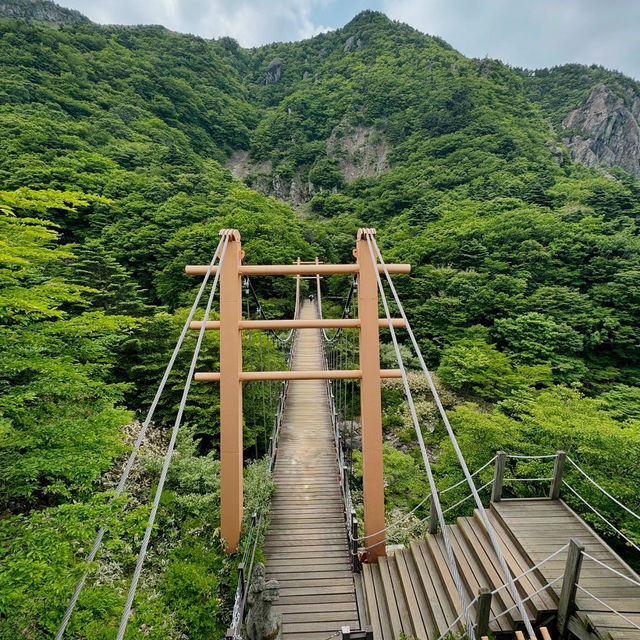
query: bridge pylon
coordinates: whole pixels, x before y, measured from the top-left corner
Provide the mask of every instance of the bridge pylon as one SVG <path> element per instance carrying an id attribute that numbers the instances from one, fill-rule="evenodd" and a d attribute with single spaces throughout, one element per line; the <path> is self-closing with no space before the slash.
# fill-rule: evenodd
<path id="1" fill-rule="evenodd" d="M 195 374 L 194 380 L 220 382 L 221 532 L 230 553 L 237 549 L 242 525 L 243 485 L 242 382 L 252 380 L 304 380 L 361 379 L 361 419 L 363 474 L 364 524 L 367 546 L 367 560 L 374 561 L 385 554 L 385 516 L 382 448 L 381 378 L 401 378 L 400 369 L 380 369 L 379 328 L 387 325 L 387 321 L 378 317 L 378 293 L 376 271 L 382 271 L 368 250 L 367 239 L 375 235 L 375 229 L 363 228 L 358 231 L 354 252 L 357 262 L 353 264 L 333 264 L 299 261 L 289 265 L 246 265 L 242 263 L 243 256 L 240 234 L 237 230 L 221 230 L 230 235 L 227 254 L 220 268 L 220 321 L 207 321 L 206 330 L 220 330 L 220 372 L 200 372 Z M 358 281 L 358 318 L 348 319 L 242 320 L 242 277 L 254 275 L 264 276 L 281 275 L 298 276 L 317 276 L 331 274 L 355 274 Z M 284 328 L 296 329 L 359 328 L 359 368 L 355 370 L 261 371 L 243 372 L 242 367 L 242 330 L 280 330 Z M 205 275 L 210 268 L 206 265 L 187 265 L 184 271 L 190 275 Z M 388 273 L 408 274 L 412 268 L 407 264 L 388 264 Z M 394 327 L 404 326 L 402 319 L 392 319 Z M 191 322 L 191 329 L 201 329 L 202 322 Z"/>

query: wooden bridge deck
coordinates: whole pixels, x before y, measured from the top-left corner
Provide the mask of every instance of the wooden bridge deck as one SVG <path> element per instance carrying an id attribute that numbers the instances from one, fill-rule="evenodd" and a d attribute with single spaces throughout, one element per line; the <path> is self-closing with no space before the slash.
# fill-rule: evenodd
<path id="1" fill-rule="evenodd" d="M 377 564 L 363 566 L 362 590 L 358 589 L 360 612 L 363 624 L 372 624 L 375 640 L 396 640 L 402 632 L 408 637 L 423 640 L 437 640 L 441 632 L 454 622 L 462 610 L 447 562 L 442 533 L 411 542 L 410 547 L 395 550 Z M 488 512 L 505 559 L 514 577 L 530 569 L 575 537 L 584 543 L 586 552 L 629 577 L 639 579 L 624 562 L 561 500 L 506 500 L 492 504 Z M 476 595 L 480 587 L 495 589 L 505 583 L 498 561 L 477 511 L 473 517 L 458 518 L 457 524 L 447 526 L 457 566 L 468 602 Z M 540 570 L 531 572 L 517 584 L 521 597 L 528 598 L 525 607 L 531 623 L 535 626 L 550 625 L 552 632 L 562 581 L 544 590 L 544 586 L 563 573 L 567 555 L 566 550 L 543 565 Z M 640 640 L 640 631 L 584 594 L 578 592 L 576 600 L 578 611 L 570 620 L 570 630 L 584 640 Z M 579 584 L 635 622 L 640 625 L 640 589 L 585 557 Z M 491 617 L 499 616 L 489 624 L 494 636 L 513 637 L 513 630 L 524 628 L 516 609 L 500 615 L 516 603 L 504 588 L 492 598 Z M 454 628 L 455 636 L 464 633 L 460 622 Z M 475 606 L 470 617 L 475 620 Z"/>
<path id="2" fill-rule="evenodd" d="M 322 640 L 346 625 L 358 630 L 359 625 L 354 586 L 347 543 L 342 500 L 325 381 L 291 381 L 289 387 L 274 473 L 276 492 L 272 502 L 271 520 L 265 541 L 266 568 L 268 577 L 280 581 L 280 598 L 276 609 L 283 614 L 283 636 L 285 640 Z M 293 370 L 323 369 L 320 330 L 303 328 L 298 334 L 292 365 Z M 306 300 L 301 309 L 301 319 L 315 318 L 315 305 Z"/>
<path id="3" fill-rule="evenodd" d="M 584 544 L 586 553 L 636 581 L 640 579 L 599 536 L 562 501 L 539 500 L 505 500 L 494 505 L 495 512 L 511 533 L 512 543 L 528 556 L 534 565 L 543 560 L 571 538 L 576 538 Z M 640 625 L 640 587 L 602 567 L 589 558 L 584 558 L 578 584 L 603 601 L 622 613 L 636 624 Z M 578 589 L 576 596 L 577 618 L 570 623 L 570 629 L 577 634 L 584 629 L 603 639 L 612 638 L 616 640 L 640 640 L 640 631 Z M 564 551 L 540 567 L 540 573 L 549 582 L 562 574 L 568 554 Z M 552 587 L 558 596 L 562 586 L 561 580 Z"/>

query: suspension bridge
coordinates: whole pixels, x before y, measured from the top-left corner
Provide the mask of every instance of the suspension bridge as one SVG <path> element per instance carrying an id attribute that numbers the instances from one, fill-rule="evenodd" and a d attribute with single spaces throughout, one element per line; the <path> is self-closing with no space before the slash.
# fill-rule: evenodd
<path id="1" fill-rule="evenodd" d="M 469 470 L 390 275 L 410 273 L 409 265 L 384 263 L 373 229 L 358 231 L 353 265 L 298 261 L 290 265 L 244 265 L 239 231 L 224 229 L 210 265 L 186 266 L 186 273 L 204 278 L 115 493 L 120 496 L 188 330 L 199 333 L 122 615 L 117 640 L 125 636 L 190 387 L 194 381 L 220 384 L 221 531 L 229 552 L 239 559 L 235 602 L 227 639 L 245 639 L 244 623 L 258 547 L 264 548 L 267 577 L 279 580 L 280 596 L 274 607 L 282 616 L 281 636 L 287 640 L 328 640 L 335 637 L 378 640 L 496 637 L 597 640 L 640 640 L 640 577 L 562 498 L 578 501 L 611 529 L 612 537 L 640 554 L 640 548 L 614 522 L 592 506 L 576 479 L 600 493 L 628 518 L 640 517 L 603 488 L 577 462 L 563 452 L 524 456 L 500 452 L 476 470 Z M 382 450 L 381 379 L 401 379 L 430 491 L 410 512 L 395 521 L 386 523 Z M 243 511 L 243 394 L 250 384 L 278 385 L 271 434 L 265 446 L 276 489 L 269 512 L 246 517 Z M 462 480 L 445 488 L 436 485 L 396 331 L 406 331 L 460 465 Z M 294 318 L 276 321 L 267 318 L 249 278 L 255 276 L 294 276 L 297 280 Z M 243 336 L 266 331 L 288 365 L 285 370 L 265 369 L 281 360 L 268 355 L 254 371 L 243 367 Z M 341 318 L 322 318 L 322 275 L 350 274 L 353 278 Z M 196 371 L 199 352 L 207 331 L 220 331 L 220 372 Z M 61 640 L 106 533 L 100 529 L 56 635 Z M 379 331 L 388 331 L 398 368 L 381 369 Z M 354 450 L 362 460 L 362 507 L 358 506 L 351 493 Z M 518 499 L 511 486 L 544 487 L 544 496 Z M 193 320 L 212 276 L 203 320 Z M 254 304 L 254 319 L 249 302 L 243 318 L 243 279 Z M 208 320 L 219 283 L 219 320 Z M 301 280 L 316 281 L 308 298 L 302 299 Z M 387 545 L 398 531 L 411 541 L 406 545 Z M 273 398 L 262 386 L 263 407 Z M 390 316 L 391 299 L 401 315 Z M 470 515 L 454 517 L 469 505 Z"/>

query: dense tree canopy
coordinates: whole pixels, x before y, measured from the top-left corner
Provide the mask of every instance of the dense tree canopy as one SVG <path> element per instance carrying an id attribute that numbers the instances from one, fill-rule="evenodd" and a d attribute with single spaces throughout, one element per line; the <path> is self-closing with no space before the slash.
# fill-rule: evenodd
<path id="1" fill-rule="evenodd" d="M 356 228 L 375 225 L 385 258 L 413 264 L 411 278 L 397 277 L 398 289 L 472 468 L 486 462 L 499 447 L 522 453 L 549 453 L 564 447 L 618 497 L 638 510 L 640 389 L 640 183 L 619 170 L 606 175 L 573 163 L 548 123 L 585 97 L 578 66 L 533 76 L 491 60 L 468 60 L 445 42 L 366 11 L 343 28 L 308 40 L 244 50 L 228 37 L 213 42 L 155 27 L 101 27 L 83 22 L 54 29 L 0 18 L 0 361 L 0 638 L 52 638 L 99 524 L 106 523 L 109 539 L 73 619 L 68 637 L 91 640 L 113 637 L 147 514 L 149 498 L 197 338 L 189 334 L 157 412 L 130 487 L 121 499 L 111 501 L 114 485 L 188 312 L 198 281 L 184 276 L 185 263 L 209 263 L 222 227 L 239 228 L 248 263 L 288 263 L 300 258 L 350 263 Z M 194 385 L 128 637 L 201 639 L 220 636 L 227 623 L 236 560 L 225 555 L 218 531 L 218 391 L 215 385 Z M 414 507 L 427 490 L 401 390 L 390 380 L 383 392 L 388 509 Z M 261 413 L 268 393 L 248 384 L 244 398 L 247 501 L 262 509 L 272 489 L 262 456 L 270 426 Z M 447 485 L 461 477 L 424 382 L 413 376 L 421 419 L 435 430 L 427 435 L 439 484 Z M 294 279 L 257 278 L 254 284 L 269 317 L 292 315 Z M 269 336 L 258 336 L 243 345 L 247 369 L 257 369 L 268 352 L 275 367 L 285 365 Z M 219 364 L 219 337 L 208 332 L 198 367 L 215 371 Z M 322 282 L 336 312 L 349 283 L 344 276 Z M 588 498 L 638 541 L 640 530 L 590 493 Z M 246 154 L 244 183 L 231 175 L 236 151 Z M 281 72 L 276 82 L 266 76 L 275 60 Z M 384 364 L 394 366 L 389 345 L 382 345 Z M 618 94 L 633 81 L 615 75 Z M 592 77 L 606 82 L 608 72 L 594 67 Z"/>

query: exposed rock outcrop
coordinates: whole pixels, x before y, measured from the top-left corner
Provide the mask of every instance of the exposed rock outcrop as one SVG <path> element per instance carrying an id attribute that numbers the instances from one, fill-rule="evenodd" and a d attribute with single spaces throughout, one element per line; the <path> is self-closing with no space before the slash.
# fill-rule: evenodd
<path id="1" fill-rule="evenodd" d="M 12 18 L 35 22 L 45 23 L 49 25 L 75 24 L 90 23 L 89 19 L 78 11 L 61 7 L 54 3 L 47 0 L 0 0 L 0 17 Z"/>
<path id="2" fill-rule="evenodd" d="M 343 50 L 345 53 L 350 51 L 353 47 L 356 39 L 355 36 L 350 36 L 345 43 Z"/>
<path id="3" fill-rule="evenodd" d="M 282 72 L 282 61 L 278 58 L 271 60 L 267 68 L 264 83 L 266 85 L 275 84 L 280 80 Z"/>
<path id="4" fill-rule="evenodd" d="M 629 92 L 626 101 L 601 82 L 595 86 L 586 100 L 563 119 L 562 126 L 565 130 L 563 141 L 570 150 L 574 159 L 589 166 L 596 167 L 603 164 L 618 166 L 635 175 L 640 177 L 640 98 Z"/>
<path id="5" fill-rule="evenodd" d="M 389 169 L 387 157 L 388 153 L 388 146 L 383 133 L 373 128 L 360 125 L 355 126 L 342 124 L 333 130 L 327 142 L 327 154 L 338 160 L 340 169 L 347 183 L 361 177 L 370 177 L 380 175 Z"/>
<path id="6" fill-rule="evenodd" d="M 387 157 L 389 149 L 383 132 L 363 125 L 353 126 L 345 122 L 334 128 L 326 144 L 327 157 L 336 159 L 344 180 L 348 183 L 358 178 L 378 176 L 389 169 Z M 322 189 L 302 177 L 299 171 L 287 179 L 280 175 L 269 160 L 256 161 L 251 159 L 249 152 L 245 150 L 237 150 L 231 154 L 225 165 L 233 174 L 253 189 L 265 194 L 274 196 L 295 206 L 301 205 L 308 201 Z"/>

